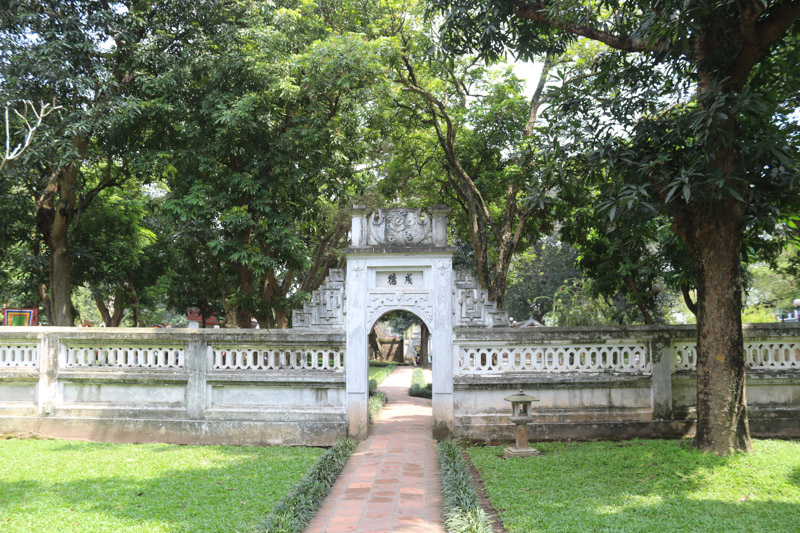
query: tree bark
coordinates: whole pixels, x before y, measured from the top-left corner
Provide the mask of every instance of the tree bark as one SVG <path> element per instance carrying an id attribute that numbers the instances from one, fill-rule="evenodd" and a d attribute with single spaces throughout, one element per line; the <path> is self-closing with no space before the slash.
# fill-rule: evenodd
<path id="1" fill-rule="evenodd" d="M 46 316 L 49 324 L 51 324 L 51 302 L 46 283 L 38 283 L 38 293 Z M 41 324 L 41 316 L 39 321 Z"/>
<path id="2" fill-rule="evenodd" d="M 110 327 L 119 327 L 124 316 L 125 307 L 123 301 L 124 303 L 124 294 L 125 290 L 123 286 L 120 285 L 115 292 L 114 301 L 114 310 L 111 320 Z"/>
<path id="3" fill-rule="evenodd" d="M 377 337 L 377 334 L 373 326 L 368 336 L 368 344 L 370 351 L 370 359 L 379 360 L 383 360 L 383 355 L 381 349 L 380 343 Z"/>
<path id="4" fill-rule="evenodd" d="M 94 299 L 97 308 L 100 313 L 103 322 L 106 327 L 111 327 L 111 315 L 105 302 L 99 292 L 95 292 Z"/>
<path id="5" fill-rule="evenodd" d="M 736 206 L 726 206 L 718 209 L 695 210 L 691 223 L 684 223 L 681 233 L 694 259 L 697 275 L 697 431 L 693 444 L 700 449 L 724 455 L 734 451 L 752 452 L 745 395 L 745 365 L 741 316 L 742 286 L 740 256 L 741 252 L 740 209 Z"/>
<path id="6" fill-rule="evenodd" d="M 253 293 L 254 278 L 252 272 L 245 266 L 238 266 L 239 274 L 240 276 L 241 292 L 251 297 Z M 235 323 L 238 328 L 252 328 L 252 314 L 249 310 L 242 306 L 236 306 L 236 318 Z"/>
<path id="7" fill-rule="evenodd" d="M 49 252 L 49 279 L 51 306 L 50 326 L 74 326 L 71 297 L 70 257 L 67 239 L 69 228 L 78 209 L 76 190 L 77 182 L 80 175 L 80 161 L 88 149 L 88 138 L 78 137 L 73 139 L 73 144 L 80 159 L 65 167 L 59 168 L 51 173 L 44 191 L 37 200 L 35 219 L 38 232 L 42 235 Z"/>
<path id="8" fill-rule="evenodd" d="M 429 356 L 428 346 L 429 344 L 430 333 L 425 323 L 423 322 L 420 329 L 420 366 L 423 368 L 430 368 L 430 363 L 428 362 Z"/>

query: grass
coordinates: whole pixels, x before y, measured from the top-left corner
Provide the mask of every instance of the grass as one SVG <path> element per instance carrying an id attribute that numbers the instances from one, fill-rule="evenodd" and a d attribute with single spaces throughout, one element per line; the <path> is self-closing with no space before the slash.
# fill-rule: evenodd
<path id="1" fill-rule="evenodd" d="M 755 453 L 720 457 L 694 450 L 688 441 L 634 441 L 625 442 L 567 443 L 537 443 L 536 447 L 543 453 L 541 457 L 501 459 L 503 447 L 474 447 L 467 450 L 471 460 L 479 471 L 491 501 L 508 532 L 563 531 L 797 531 L 800 523 L 800 442 L 758 440 L 754 442 Z"/>
<path id="2" fill-rule="evenodd" d="M 200 446 L 186 446 L 155 444 L 116 444 L 53 440 L 0 440 L 0 529 L 4 532 L 56 531 L 65 532 L 165 532 L 190 531 L 219 532 L 249 531 L 262 522 L 278 501 L 291 491 L 325 450 L 315 448 Z"/>
<path id="3" fill-rule="evenodd" d="M 280 501 L 265 523 L 263 530 L 268 533 L 298 533 L 302 531 L 316 512 L 321 503 L 327 495 L 350 456 L 357 446 L 357 442 L 349 439 L 342 439 L 323 455 L 290 494 Z"/>
<path id="4" fill-rule="evenodd" d="M 472 479 L 461 451 L 457 443 L 450 439 L 446 439 L 437 443 L 437 454 L 442 480 L 443 503 L 446 528 L 449 533 L 492 533 L 492 527 L 486 514 L 479 504 L 477 495 L 472 483 Z"/>
<path id="5" fill-rule="evenodd" d="M 370 362 L 368 377 L 370 384 L 370 389 L 372 390 L 379 385 L 393 372 L 397 365 L 397 363 L 387 362 L 379 362 Z"/>

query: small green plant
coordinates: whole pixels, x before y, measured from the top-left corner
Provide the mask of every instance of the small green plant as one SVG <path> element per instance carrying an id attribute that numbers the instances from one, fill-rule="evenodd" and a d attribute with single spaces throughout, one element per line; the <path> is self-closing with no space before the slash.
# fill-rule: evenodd
<path id="1" fill-rule="evenodd" d="M 426 384 L 423 371 L 419 368 L 415 368 L 412 375 L 411 385 L 409 389 L 409 395 L 413 397 L 419 397 L 431 399 L 432 397 L 432 384 Z"/>
<path id="2" fill-rule="evenodd" d="M 442 479 L 444 516 L 447 531 L 451 533 L 492 533 L 493 530 L 489 518 L 479 504 L 477 494 L 472 483 L 472 479 L 458 444 L 450 438 L 440 441 L 437 447 L 437 452 Z"/>
<path id="3" fill-rule="evenodd" d="M 357 442 L 347 439 L 343 439 L 326 452 L 304 477 L 291 493 L 277 504 L 274 511 L 268 516 L 264 525 L 264 531 L 270 533 L 293 533 L 302 531 L 316 512 L 319 506 L 330 490 L 350 456 L 357 446 Z"/>
<path id="4" fill-rule="evenodd" d="M 371 423 L 381 410 L 387 402 L 387 395 L 379 390 L 369 397 L 368 404 L 368 410 L 369 422 Z"/>

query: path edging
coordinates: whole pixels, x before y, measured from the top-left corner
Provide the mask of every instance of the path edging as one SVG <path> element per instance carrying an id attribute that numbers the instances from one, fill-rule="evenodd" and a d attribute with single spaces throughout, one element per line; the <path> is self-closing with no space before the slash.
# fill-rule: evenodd
<path id="1" fill-rule="evenodd" d="M 268 533 L 300 533 L 310 521 L 329 492 L 357 445 L 356 441 L 346 438 L 337 442 L 332 448 L 325 452 L 306 474 L 292 492 L 281 500 L 264 521 L 263 530 Z"/>

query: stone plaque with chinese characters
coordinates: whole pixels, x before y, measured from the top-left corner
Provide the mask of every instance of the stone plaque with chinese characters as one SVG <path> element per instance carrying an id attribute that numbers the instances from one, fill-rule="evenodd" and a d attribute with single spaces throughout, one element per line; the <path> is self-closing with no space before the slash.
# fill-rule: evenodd
<path id="1" fill-rule="evenodd" d="M 376 277 L 375 282 L 375 286 L 381 288 L 408 289 L 417 289 L 424 288 L 424 283 L 423 272 L 419 270 L 394 270 L 392 271 L 379 271 L 375 272 Z"/>

